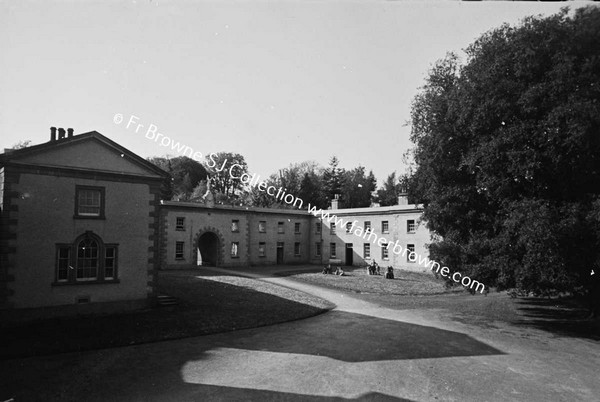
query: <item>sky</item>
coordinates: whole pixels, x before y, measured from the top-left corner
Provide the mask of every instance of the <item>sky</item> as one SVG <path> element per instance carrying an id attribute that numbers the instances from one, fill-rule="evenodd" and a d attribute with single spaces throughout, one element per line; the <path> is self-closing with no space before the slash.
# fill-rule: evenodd
<path id="1" fill-rule="evenodd" d="M 463 50 L 481 34 L 506 22 L 514 25 L 527 15 L 551 15 L 566 5 L 574 8 L 592 4 L 581 2 L 342 1 L 0 1 L 0 150 L 25 139 L 36 145 L 50 140 L 50 126 L 73 128 L 76 134 L 95 130 L 143 157 L 171 155 L 180 156 L 179 152 L 146 137 L 148 127 L 155 126 L 157 132 L 204 155 L 224 151 L 242 153 L 251 171 L 264 178 L 294 162 L 311 160 L 325 166 L 334 154 L 347 169 L 361 165 L 373 171 L 380 185 L 391 172 L 405 173 L 402 155 L 410 148 L 410 106 L 432 65 L 451 50 L 466 60 Z"/>

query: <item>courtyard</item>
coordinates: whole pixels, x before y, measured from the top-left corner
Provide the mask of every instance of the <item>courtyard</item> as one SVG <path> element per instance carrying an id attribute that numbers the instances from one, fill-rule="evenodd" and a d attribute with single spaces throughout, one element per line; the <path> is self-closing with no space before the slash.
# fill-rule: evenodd
<path id="1" fill-rule="evenodd" d="M 584 319 L 586 312 L 567 301 L 540 299 L 512 299 L 504 293 L 491 293 L 486 296 L 437 288 L 432 276 L 399 272 L 396 280 L 386 281 L 382 276 L 368 276 L 359 270 L 348 270 L 348 276 L 321 275 L 316 266 L 280 267 L 270 266 L 231 270 L 217 268 L 183 271 L 161 272 L 161 291 L 179 299 L 178 305 L 121 317 L 98 317 L 78 324 L 88 329 L 78 335 L 77 320 L 66 324 L 67 332 L 54 334 L 38 322 L 27 329 L 51 343 L 52 337 L 69 336 L 73 342 L 95 337 L 93 322 L 100 323 L 103 330 L 136 334 L 119 345 L 81 344 L 80 350 L 61 354 L 55 349 L 28 350 L 20 358 L 5 351 L 0 367 L 3 383 L 1 400 L 216 400 L 518 400 L 595 400 L 600 393 L 596 370 L 600 356 L 598 322 Z M 13 339 L 13 350 L 20 349 Z M 3 344 L 11 346 L 11 338 Z"/>

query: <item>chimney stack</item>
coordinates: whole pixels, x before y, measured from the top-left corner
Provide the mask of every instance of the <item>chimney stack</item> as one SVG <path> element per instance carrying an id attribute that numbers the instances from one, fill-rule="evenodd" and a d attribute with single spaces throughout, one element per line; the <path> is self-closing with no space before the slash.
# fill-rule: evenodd
<path id="1" fill-rule="evenodd" d="M 56 136 L 56 129 L 57 131 L 56 127 L 52 127 L 50 128 L 51 134 L 51 141 L 56 141 L 57 137 Z"/>
<path id="2" fill-rule="evenodd" d="M 64 139 L 65 137 L 65 132 L 64 128 L 59 128 L 58 131 L 58 139 Z"/>
<path id="3" fill-rule="evenodd" d="M 339 194 L 335 194 L 334 197 L 335 198 L 331 200 L 331 210 L 337 210 L 339 207 Z"/>
<path id="4" fill-rule="evenodd" d="M 67 130 L 68 136 L 67 134 L 67 138 L 69 138 L 73 137 L 73 130 L 74 132 L 73 128 L 68 128 Z"/>

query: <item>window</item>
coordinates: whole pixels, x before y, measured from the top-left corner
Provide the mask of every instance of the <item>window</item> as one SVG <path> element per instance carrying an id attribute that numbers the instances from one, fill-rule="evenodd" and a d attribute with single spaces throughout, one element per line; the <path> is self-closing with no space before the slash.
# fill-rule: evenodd
<path id="1" fill-rule="evenodd" d="M 294 230 L 296 234 L 299 234 L 300 232 L 301 223 L 298 223 L 298 222 L 294 224 Z"/>
<path id="2" fill-rule="evenodd" d="M 315 245 L 315 256 L 320 257 L 322 253 L 322 248 L 321 250 L 322 244 L 320 242 L 316 242 Z"/>
<path id="3" fill-rule="evenodd" d="M 415 233 L 416 231 L 416 229 L 415 220 L 407 220 L 407 233 Z"/>
<path id="4" fill-rule="evenodd" d="M 331 259 L 335 259 L 336 257 L 336 243 L 330 243 L 330 257 Z"/>
<path id="5" fill-rule="evenodd" d="M 382 221 L 382 233 L 389 233 L 389 226 L 388 221 Z"/>
<path id="6" fill-rule="evenodd" d="M 296 256 L 300 256 L 300 252 L 301 248 L 300 242 L 295 242 L 294 245 L 294 255 Z"/>
<path id="7" fill-rule="evenodd" d="M 336 234 L 336 227 L 335 223 L 331 223 L 330 230 L 330 234 Z"/>
<path id="8" fill-rule="evenodd" d="M 91 238 L 87 238 L 80 241 L 77 246 L 76 280 L 81 281 L 85 281 L 98 279 L 98 271 L 99 247 L 97 241 Z"/>
<path id="9" fill-rule="evenodd" d="M 347 222 L 346 225 L 346 233 L 350 233 L 353 225 L 352 224 L 351 222 Z"/>
<path id="10" fill-rule="evenodd" d="M 231 231 L 234 232 L 239 232 L 239 220 L 232 220 Z"/>
<path id="11" fill-rule="evenodd" d="M 175 259 L 178 260 L 183 260 L 184 258 L 184 242 L 177 241 L 175 247 Z"/>
<path id="12" fill-rule="evenodd" d="M 315 226 L 316 232 L 316 234 L 320 234 L 321 232 L 322 226 L 321 222 L 316 222 Z"/>
<path id="13" fill-rule="evenodd" d="M 371 229 L 371 222 L 369 221 L 365 221 L 364 223 L 364 227 L 365 231 L 366 231 Z"/>
<path id="14" fill-rule="evenodd" d="M 68 281 L 69 277 L 70 259 L 70 250 L 71 250 L 70 246 L 59 246 L 57 250 L 57 282 L 64 282 Z"/>
<path id="15" fill-rule="evenodd" d="M 184 231 L 185 229 L 185 218 L 183 217 L 176 217 L 176 230 L 180 231 Z"/>
<path id="16" fill-rule="evenodd" d="M 231 257 L 234 258 L 238 258 L 239 256 L 238 251 L 239 253 L 239 242 L 232 242 L 231 245 Z"/>
<path id="17" fill-rule="evenodd" d="M 102 239 L 89 230 L 85 234 L 80 236 L 71 244 L 56 244 L 56 269 L 55 284 L 73 284 L 85 282 L 92 282 L 96 283 L 105 281 L 113 283 L 118 281 L 117 276 L 117 244 L 105 244 Z"/>
<path id="18" fill-rule="evenodd" d="M 415 262 L 417 258 L 415 252 L 414 254 L 415 249 L 415 245 L 413 244 L 407 244 L 406 251 L 407 249 L 407 262 Z"/>
<path id="19" fill-rule="evenodd" d="M 284 222 L 278 222 L 278 233 L 284 233 Z"/>
<path id="20" fill-rule="evenodd" d="M 389 258 L 389 256 L 388 243 L 382 243 L 382 249 L 381 258 L 384 260 L 388 260 Z"/>
<path id="21" fill-rule="evenodd" d="M 115 279 L 116 257 L 117 259 L 116 247 L 105 247 L 104 267 L 105 279 Z"/>
<path id="22" fill-rule="evenodd" d="M 266 255 L 266 243 L 264 242 L 260 242 L 259 245 L 259 250 L 258 248 L 259 253 L 259 257 L 265 257 Z"/>
<path id="23" fill-rule="evenodd" d="M 258 230 L 261 233 L 265 233 L 266 231 L 266 221 L 259 221 Z"/>
<path id="24" fill-rule="evenodd" d="M 76 186 L 75 209 L 75 218 L 104 218 L 104 187 L 79 186 Z"/>
<path id="25" fill-rule="evenodd" d="M 370 251 L 370 243 L 364 243 L 363 250 L 364 259 L 369 259 L 371 258 Z"/>

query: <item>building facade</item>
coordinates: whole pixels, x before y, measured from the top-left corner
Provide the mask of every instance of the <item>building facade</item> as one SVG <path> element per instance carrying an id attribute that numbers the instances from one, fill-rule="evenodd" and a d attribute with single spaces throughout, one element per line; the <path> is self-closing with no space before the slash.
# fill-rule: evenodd
<path id="1" fill-rule="evenodd" d="M 41 308 L 79 312 L 143 307 L 153 298 L 156 263 L 158 256 L 158 218 L 160 199 L 160 186 L 166 175 L 162 170 L 95 131 L 73 136 L 71 128 L 66 135 L 65 130 L 52 128 L 50 142 L 17 150 L 9 150 L 0 156 L 1 210 L 0 251 L 0 309 L 4 310 Z"/>
<path id="2" fill-rule="evenodd" d="M 392 243 L 422 256 L 428 256 L 426 245 L 430 239 L 430 233 L 420 220 L 422 209 L 406 203 L 406 197 L 400 197 L 400 206 L 347 209 L 332 209 L 325 211 L 332 219 L 323 218 L 302 210 L 269 209 L 265 208 L 213 206 L 208 204 L 177 202 L 162 202 L 160 217 L 161 259 L 160 266 L 164 269 L 177 269 L 207 266 L 222 266 L 227 267 L 278 264 L 324 264 L 331 263 L 349 266 L 362 266 L 376 261 L 379 265 L 415 271 L 425 271 L 424 267 L 418 266 L 414 254 L 409 256 L 408 252 L 396 253 L 386 243 Z"/>
<path id="3" fill-rule="evenodd" d="M 376 260 L 379 265 L 418 271 L 426 270 L 406 254 L 398 255 L 386 244 L 390 242 L 423 256 L 428 256 L 426 245 L 431 234 L 420 221 L 422 209 L 406 203 L 406 198 L 400 197 L 398 206 L 349 209 L 337 209 L 337 200 L 333 201 L 327 217 L 316 216 L 305 210 L 276 209 L 215 205 L 210 194 L 204 203 L 160 201 L 160 189 L 167 173 L 95 131 L 74 136 L 72 131 L 52 128 L 50 142 L 0 154 L 0 317 L 21 314 L 23 310 L 43 311 L 43 315 L 131 309 L 149 305 L 156 297 L 156 274 L 158 269 L 181 269 L 211 266 L 233 267 L 278 264 L 337 264 L 359 267 Z"/>

